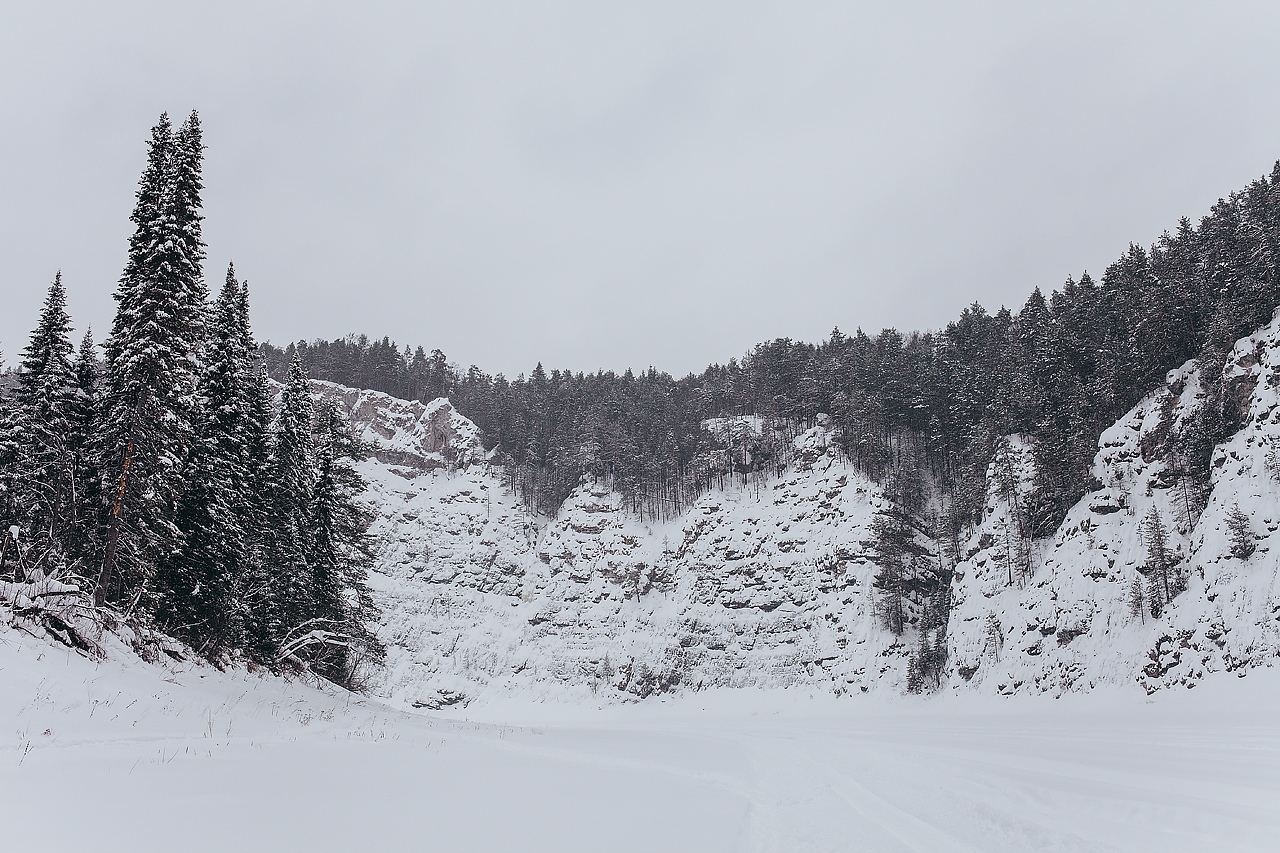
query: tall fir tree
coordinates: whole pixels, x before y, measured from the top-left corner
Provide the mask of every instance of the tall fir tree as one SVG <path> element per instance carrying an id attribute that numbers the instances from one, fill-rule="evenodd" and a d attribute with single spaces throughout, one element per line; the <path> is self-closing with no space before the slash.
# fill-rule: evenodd
<path id="1" fill-rule="evenodd" d="M 271 487 L 272 427 L 272 389 L 265 368 L 260 367 L 250 378 L 247 390 L 245 420 L 246 486 L 247 503 L 243 520 L 246 529 L 249 551 L 246 557 L 246 584 L 239 602 L 240 618 L 246 629 L 246 642 L 249 652 L 261 660 L 269 660 L 274 652 L 274 643 L 277 635 L 273 588 L 275 574 L 271 552 L 275 541 L 274 495 Z"/>
<path id="2" fill-rule="evenodd" d="M 162 561 L 155 586 L 157 616 L 170 631 L 206 652 L 241 646 L 245 630 L 238 605 L 246 581 L 251 535 L 246 523 L 251 496 L 248 491 L 246 425 L 250 376 L 249 355 L 244 349 L 246 319 L 240 285 L 231 266 L 215 307 L 197 395 L 199 413 L 182 493 L 174 513 L 178 536 L 174 550 Z"/>
<path id="3" fill-rule="evenodd" d="M 100 370 L 91 328 L 87 329 L 81 341 L 73 368 L 75 382 L 70 417 L 70 431 L 67 443 L 74 463 L 72 515 L 69 520 L 68 550 L 80 555 L 90 555 L 96 552 L 95 539 L 99 517 L 97 509 L 101 504 L 100 479 L 94 463 L 92 443 L 98 416 Z"/>
<path id="4" fill-rule="evenodd" d="M 37 325 L 23 354 L 16 399 L 19 430 L 19 456 L 16 474 L 20 518 L 28 530 L 26 538 L 39 540 L 45 549 L 62 549 L 68 519 L 74 515 L 75 493 L 75 461 L 70 442 L 75 406 L 75 377 L 71 358 L 73 349 L 70 339 L 70 320 L 66 311 L 66 296 L 59 271 L 49 289 Z"/>
<path id="5" fill-rule="evenodd" d="M 1234 503 L 1226 518 L 1227 529 L 1231 543 L 1231 552 L 1237 559 L 1244 560 L 1249 558 L 1254 552 L 1257 546 L 1249 516 L 1241 508 L 1238 503 Z"/>
<path id="6" fill-rule="evenodd" d="M 314 592 L 308 567 L 306 538 L 315 483 L 312 430 L 314 413 L 308 378 L 300 357 L 295 356 L 291 365 L 272 432 L 272 453 L 268 464 L 267 487 L 271 510 L 267 551 L 270 561 L 269 590 L 264 603 L 269 621 L 267 637 L 277 643 L 312 617 Z"/>
<path id="7" fill-rule="evenodd" d="M 374 609 L 364 580 L 374 557 L 366 534 L 370 519 L 355 499 L 364 488 L 363 480 L 349 463 L 349 453 L 358 445 L 333 401 L 325 401 L 318 412 L 316 434 L 316 478 L 307 520 L 307 560 L 312 589 L 310 619 L 318 620 L 332 630 L 332 641 L 313 646 L 311 666 L 338 683 L 349 683 L 359 656 L 374 651 L 377 644 L 365 626 Z"/>
<path id="8" fill-rule="evenodd" d="M 198 122 L 194 114 L 175 137 L 166 114 L 153 129 L 146 165 L 136 197 L 128 259 L 116 293 L 117 313 L 106 346 L 107 361 L 100 430 L 96 436 L 96 455 L 106 501 L 105 542 L 95 596 L 99 602 L 122 598 L 146 584 L 159 560 L 168 554 L 175 542 L 174 505 L 182 483 L 182 470 L 192 434 L 194 397 L 205 310 L 200 264 L 204 255 L 200 214 L 200 163 L 202 155 Z"/>
<path id="9" fill-rule="evenodd" d="M 1167 529 L 1157 509 L 1153 506 L 1141 524 L 1140 530 L 1147 550 L 1147 570 L 1149 574 L 1151 591 L 1149 597 L 1152 603 L 1153 615 L 1157 615 L 1181 590 L 1180 580 L 1176 571 L 1176 559 L 1169 545 Z"/>
<path id="10" fill-rule="evenodd" d="M 872 546 L 877 568 L 872 582 L 879 600 L 879 608 L 884 626 L 895 635 L 902 634 L 906 626 L 906 602 L 910 568 L 914 544 L 911 523 L 906 511 L 894 501 L 877 511 L 870 529 L 874 538 Z"/>

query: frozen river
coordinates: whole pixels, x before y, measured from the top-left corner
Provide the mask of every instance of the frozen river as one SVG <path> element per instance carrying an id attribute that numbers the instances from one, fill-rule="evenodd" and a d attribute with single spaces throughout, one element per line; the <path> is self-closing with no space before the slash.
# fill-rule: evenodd
<path id="1" fill-rule="evenodd" d="M 1275 850 L 1280 828 L 1280 672 L 1212 679 L 1194 691 L 1149 699 L 1135 692 L 1060 699 L 833 699 L 792 692 L 699 694 L 623 707 L 494 704 L 427 716 L 273 679 L 196 668 L 93 663 L 7 634 L 0 648 L 0 836 L 12 850 L 359 851 L 1149 851 Z"/>

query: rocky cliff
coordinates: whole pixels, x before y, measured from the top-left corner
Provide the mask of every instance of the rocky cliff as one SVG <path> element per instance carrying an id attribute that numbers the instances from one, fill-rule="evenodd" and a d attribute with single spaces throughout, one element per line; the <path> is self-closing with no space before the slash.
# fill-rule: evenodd
<path id="1" fill-rule="evenodd" d="M 984 522 L 971 539 L 955 575 L 949 656 L 952 687 L 1004 693 L 1085 691 L 1105 683 L 1139 683 L 1149 691 L 1174 685 L 1193 686 L 1206 672 L 1239 671 L 1274 663 L 1280 653 L 1280 538 L 1280 465 L 1280 324 L 1280 319 L 1238 343 L 1226 361 L 1222 384 L 1235 434 L 1214 450 L 1207 496 L 1182 475 L 1173 437 L 1186 429 L 1205 396 L 1199 368 L 1193 361 L 1169 373 L 1165 386 L 1150 394 L 1101 436 L 1092 474 L 1100 486 L 1076 504 L 1052 538 L 1032 543 L 1024 560 L 1011 559 L 1007 543 L 1016 491 L 991 488 Z M 1172 600 L 1153 617 L 1151 599 L 1162 595 L 1150 545 L 1152 517 L 1160 518 L 1169 554 Z M 1242 557 L 1227 520 L 1237 506 L 1246 520 L 1253 552 Z M 993 462 L 992 483 L 999 463 L 1025 472 L 1029 462 L 1016 441 L 1008 459 Z"/>
<path id="2" fill-rule="evenodd" d="M 607 700 L 713 686 L 812 686 L 837 693 L 904 689 L 911 634 L 896 638 L 879 626 L 872 589 L 871 520 L 883 498 L 879 488 L 841 459 L 824 424 L 797 437 L 784 475 L 709 492 L 671 523 L 642 522 L 605 483 L 583 482 L 552 519 L 531 517 L 503 485 L 502 472 L 489 464 L 475 427 L 442 399 L 425 405 L 319 383 L 316 391 L 339 402 L 373 452 L 361 463 L 380 559 L 372 583 L 383 613 L 379 630 L 390 651 L 375 691 L 407 704 L 434 707 L 499 693 Z M 1269 665 L 1280 652 L 1277 530 L 1280 520 L 1280 319 L 1237 344 L 1225 367 L 1225 389 L 1239 429 L 1213 453 L 1211 492 L 1193 496 L 1176 469 L 1170 443 L 1205 396 L 1196 364 L 1185 365 L 1102 436 L 1093 472 L 1099 487 L 1076 504 L 1052 538 L 1027 542 L 1018 528 L 1016 508 L 1031 487 L 1031 448 L 1011 435 L 992 464 L 986 511 L 955 566 L 946 689 L 1007 693 L 1084 691 L 1102 684 L 1192 685 L 1207 672 Z M 1177 590 L 1156 617 L 1148 601 L 1135 604 L 1152 582 L 1146 526 L 1153 512 L 1163 520 Z M 1245 559 L 1235 555 L 1227 517 L 1238 505 L 1249 520 L 1254 549 Z"/>

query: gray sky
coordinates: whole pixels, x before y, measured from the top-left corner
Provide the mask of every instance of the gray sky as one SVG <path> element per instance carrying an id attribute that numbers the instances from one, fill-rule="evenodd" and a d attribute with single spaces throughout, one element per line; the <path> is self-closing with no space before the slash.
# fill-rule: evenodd
<path id="1" fill-rule="evenodd" d="M 739 355 L 757 341 L 786 336 L 816 341 L 833 328 L 939 328 L 971 301 L 1019 306 L 1033 287 L 1052 288 L 1085 267 L 1097 274 L 1132 241 L 1148 244 L 1182 215 L 1201 216 L 1216 199 L 1267 171 L 1279 156 L 1280 7 L 1273 3 L 604 3 L 51 3 L 7 4 L 0 25 L 0 288 L 0 349 L 13 365 L 55 269 L 63 269 L 74 320 L 106 333 L 148 132 L 159 113 L 200 110 L 206 131 L 208 277 L 216 286 L 230 258 L 251 285 L 256 333 L 275 342 L 360 331 L 445 350 L 452 360 L 514 375 L 537 363 L 578 369 L 656 366 L 679 374 Z"/>

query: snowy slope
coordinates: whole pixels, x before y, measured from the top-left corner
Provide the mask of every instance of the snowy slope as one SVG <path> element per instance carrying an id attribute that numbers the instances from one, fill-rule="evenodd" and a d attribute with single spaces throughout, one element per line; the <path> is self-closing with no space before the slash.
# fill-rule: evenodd
<path id="1" fill-rule="evenodd" d="M 1213 454 L 1212 489 L 1202 515 L 1187 514 L 1188 497 L 1169 465 L 1169 440 L 1204 397 L 1196 363 L 1169 372 L 1166 386 L 1152 393 L 1102 435 L 1093 473 L 1101 487 L 1086 496 L 1071 510 L 1053 538 L 1032 545 L 1032 575 L 1010 582 L 1004 533 L 1009 520 L 1009 500 L 991 491 L 983 524 L 970 540 L 967 559 L 957 565 L 950 636 L 951 684 L 1002 693 L 1041 691 L 1056 694 L 1136 681 L 1149 691 L 1176 684 L 1193 686 L 1208 672 L 1274 665 L 1280 653 L 1280 538 L 1280 480 L 1272 448 L 1280 448 L 1280 322 L 1280 317 L 1257 333 L 1238 342 L 1225 367 L 1226 397 L 1241 415 L 1243 426 Z M 1158 618 L 1133 613 L 1130 602 L 1135 581 L 1143 585 L 1148 556 L 1140 526 L 1154 508 L 1164 522 L 1187 587 Z M 1250 518 L 1257 548 L 1245 561 L 1233 557 L 1225 518 L 1237 502 Z"/>

